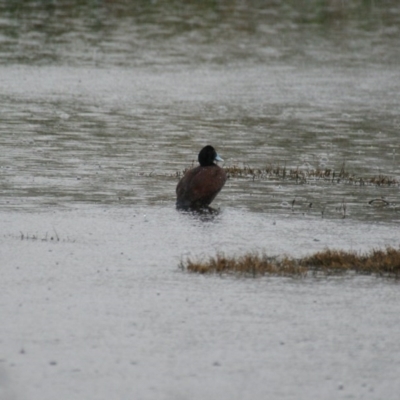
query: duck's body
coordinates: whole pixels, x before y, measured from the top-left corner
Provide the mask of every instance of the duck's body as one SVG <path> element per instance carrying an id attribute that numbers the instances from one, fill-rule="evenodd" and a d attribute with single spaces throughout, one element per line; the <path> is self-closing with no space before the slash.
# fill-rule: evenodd
<path id="1" fill-rule="evenodd" d="M 215 160 L 222 160 L 218 155 L 212 146 L 205 146 L 200 152 L 198 157 L 200 166 L 187 171 L 178 184 L 176 190 L 177 198 L 176 207 L 183 209 L 196 209 L 204 207 L 208 207 L 223 187 L 227 179 L 227 176 L 224 170 L 214 163 Z"/>

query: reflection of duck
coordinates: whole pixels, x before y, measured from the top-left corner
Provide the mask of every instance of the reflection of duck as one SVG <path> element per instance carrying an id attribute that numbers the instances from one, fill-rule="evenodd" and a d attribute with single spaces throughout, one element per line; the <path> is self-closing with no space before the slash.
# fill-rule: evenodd
<path id="1" fill-rule="evenodd" d="M 224 170 L 214 163 L 214 161 L 223 161 L 212 146 L 208 145 L 201 150 L 198 156 L 199 166 L 188 171 L 185 174 L 179 182 L 176 188 L 177 199 L 176 204 L 177 208 L 184 209 L 196 209 L 209 206 L 226 182 L 227 176 Z"/>

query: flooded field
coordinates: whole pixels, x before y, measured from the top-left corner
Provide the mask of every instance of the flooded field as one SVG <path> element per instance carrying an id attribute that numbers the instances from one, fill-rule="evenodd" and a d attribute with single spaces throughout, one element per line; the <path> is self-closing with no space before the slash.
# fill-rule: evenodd
<path id="1" fill-rule="evenodd" d="M 201 276 L 181 270 L 178 265 L 186 258 L 201 259 L 221 253 L 232 256 L 258 250 L 275 257 L 302 257 L 327 248 L 360 251 L 400 245 L 400 115 L 400 8 L 397 2 L 319 1 L 225 1 L 212 2 L 120 1 L 0 2 L 0 153 L 0 262 L 2 269 L 0 317 L 4 324 L 0 337 L 0 399 L 239 399 L 397 399 L 400 390 L 399 289 L 397 280 L 352 274 L 320 278 L 267 277 L 250 279 L 227 276 Z M 197 153 L 206 144 L 214 145 L 231 177 L 212 205 L 221 211 L 212 218 L 175 211 L 175 187 L 184 169 L 196 163 Z"/>

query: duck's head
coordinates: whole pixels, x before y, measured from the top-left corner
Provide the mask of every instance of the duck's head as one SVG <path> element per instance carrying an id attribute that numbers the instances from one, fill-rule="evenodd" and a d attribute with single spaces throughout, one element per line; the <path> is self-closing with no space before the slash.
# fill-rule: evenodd
<path id="1" fill-rule="evenodd" d="M 214 164 L 214 161 L 223 161 L 223 159 L 218 155 L 216 151 L 211 145 L 207 145 L 200 151 L 198 156 L 198 160 L 201 166 L 209 166 Z"/>

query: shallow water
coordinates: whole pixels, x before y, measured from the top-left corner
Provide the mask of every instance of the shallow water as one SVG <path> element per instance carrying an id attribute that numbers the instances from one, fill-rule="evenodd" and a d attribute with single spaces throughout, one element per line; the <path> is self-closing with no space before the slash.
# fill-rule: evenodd
<path id="1" fill-rule="evenodd" d="M 202 258 L 221 252 L 240 255 L 247 251 L 264 251 L 269 255 L 298 257 L 327 247 L 361 251 L 399 245 L 400 115 L 400 6 L 393 2 L 263 2 L 259 1 L 175 2 L 31 2 L 1 2 L 0 17 L 0 191 L 0 263 L 3 267 L 1 319 L 8 322 L 0 337 L 0 399 L 101 398 L 223 399 L 264 398 L 296 399 L 323 398 L 397 399 L 399 388 L 399 294 L 397 282 L 375 277 L 352 276 L 317 279 L 202 277 L 179 270 L 179 262 L 187 257 Z M 318 169 L 335 171 L 335 178 L 298 180 L 271 175 L 231 177 L 213 205 L 222 211 L 213 218 L 202 218 L 175 211 L 175 186 L 182 171 L 194 162 L 202 145 L 212 143 L 224 159 L 224 166 L 248 166 L 257 170 L 273 166 L 308 173 Z M 373 185 L 371 178 L 388 177 L 393 184 Z M 355 179 L 337 179 L 342 167 Z"/>
<path id="2" fill-rule="evenodd" d="M 344 398 L 395 399 L 399 389 L 398 282 L 369 276 L 310 279 L 275 278 L 243 279 L 231 277 L 201 276 L 181 271 L 177 265 L 187 257 L 205 257 L 219 251 L 243 253 L 249 249 L 263 249 L 269 253 L 279 255 L 289 251 L 296 255 L 318 250 L 331 245 L 346 249 L 363 250 L 393 242 L 393 227 L 385 224 L 355 224 L 349 220 L 319 222 L 316 218 L 280 217 L 271 220 L 269 216 L 227 208 L 213 222 L 177 213 L 173 208 L 156 206 L 139 208 L 94 207 L 90 205 L 72 209 L 35 213 L 1 212 L 3 231 L 1 261 L 3 273 L 1 314 L 6 323 L 2 331 L 1 373 L 8 398 L 51 399 L 56 393 L 62 398 L 117 398 L 167 399 L 186 398 L 263 398 L 306 399 L 324 393 L 324 399 Z M 363 235 L 362 247 L 358 238 Z"/>
<path id="3" fill-rule="evenodd" d="M 270 165 L 302 170 L 329 169 L 339 174 L 344 162 L 345 169 L 358 178 L 386 176 L 398 181 L 400 175 L 398 159 L 399 145 L 396 115 L 392 116 L 392 127 L 379 132 L 379 117 L 388 123 L 388 108 L 392 114 L 400 103 L 398 92 L 388 99 L 379 101 L 400 75 L 395 71 L 387 71 L 386 82 L 382 77 L 376 82 L 366 74 L 352 79 L 369 86 L 375 95 L 365 101 L 355 87 L 350 87 L 346 71 L 288 69 L 283 72 L 275 67 L 255 67 L 230 71 L 217 68 L 207 72 L 202 68 L 181 72 L 150 72 L 139 69 L 134 75 L 128 68 L 101 69 L 19 66 L 2 68 L 2 75 L 7 84 L 3 94 L 9 100 L 3 110 L 3 153 L 2 176 L 3 203 L 8 207 L 15 208 L 49 205 L 70 207 L 79 202 L 132 205 L 173 204 L 176 175 L 196 160 L 198 151 L 204 143 L 213 143 L 225 159 L 225 164 L 263 168 Z M 223 206 L 234 206 L 258 212 L 287 213 L 283 205 L 296 199 L 298 211 L 333 217 L 350 216 L 357 220 L 374 220 L 399 223 L 399 185 L 376 185 L 309 179 L 303 184 L 288 180 L 250 179 L 231 179 L 217 201 Z M 307 87 L 307 94 L 297 100 L 291 89 L 283 99 L 281 92 L 298 80 Z M 383 208 L 369 207 L 369 201 L 383 196 L 389 204 Z M 275 88 L 277 76 L 292 81 Z M 338 105 L 332 104 L 330 97 L 324 98 L 324 91 L 330 91 Z M 343 202 L 347 205 L 347 213 L 336 212 Z M 313 96 L 316 103 L 296 106 L 291 103 L 311 102 Z M 397 102 L 395 109 L 387 103 L 394 102 L 393 96 Z M 20 86 L 20 76 L 24 76 L 24 87 Z M 362 121 L 362 113 L 372 122 Z M 281 102 L 290 104 L 277 106 Z"/>

